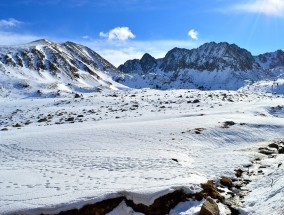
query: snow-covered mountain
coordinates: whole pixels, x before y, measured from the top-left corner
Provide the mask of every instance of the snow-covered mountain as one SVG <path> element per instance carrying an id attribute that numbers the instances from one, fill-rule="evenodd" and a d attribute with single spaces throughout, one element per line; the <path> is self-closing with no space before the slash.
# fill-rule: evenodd
<path id="1" fill-rule="evenodd" d="M 59 44 L 42 39 L 25 45 L 13 46 L 0 46 L 0 91 L 3 96 L 14 92 L 18 93 L 20 92 L 31 95 L 43 94 L 48 95 L 52 95 L 65 92 L 82 92 L 95 91 L 101 88 L 114 89 L 125 87 L 113 81 L 113 78 L 117 78 L 122 74 L 112 65 L 95 52 L 87 47 L 71 42 L 67 42 Z"/>
<path id="2" fill-rule="evenodd" d="M 164 58 L 157 59 L 146 53 L 141 59 L 129 60 L 117 69 L 113 65 L 89 48 L 72 42 L 67 42 L 60 44 L 48 41 L 43 39 L 23 45 L 13 46 L 0 46 L 0 96 L 7 96 L 13 93 L 31 96 L 52 96 L 69 93 L 93 92 L 102 89 L 120 89 L 126 86 L 134 88 L 177 89 L 215 89 L 236 90 L 241 88 L 248 89 L 256 89 L 260 91 L 281 93 L 284 87 L 282 86 L 284 74 L 284 52 L 280 50 L 270 53 L 254 56 L 250 52 L 235 45 L 224 42 L 220 43 L 211 42 L 191 50 L 179 48 L 175 48 L 169 51 Z"/>
<path id="3" fill-rule="evenodd" d="M 276 77 L 282 74 L 279 67 L 284 65 L 284 53 L 280 51 L 257 56 L 253 56 L 250 52 L 235 45 L 224 42 L 220 43 L 211 42 L 203 45 L 196 49 L 187 49 L 175 48 L 169 51 L 164 58 L 156 59 L 147 53 L 140 59 L 130 60 L 117 68 L 121 71 L 126 74 L 123 79 L 117 81 L 130 87 L 139 88 L 147 87 L 161 89 L 188 88 L 215 89 L 228 89 L 235 90 L 247 85 L 258 81 Z"/>
<path id="4" fill-rule="evenodd" d="M 266 69 L 273 69 L 281 67 L 284 67 L 284 52 L 281 50 L 276 50 L 278 51 L 262 54 L 255 57 L 256 62 L 263 68 Z"/>

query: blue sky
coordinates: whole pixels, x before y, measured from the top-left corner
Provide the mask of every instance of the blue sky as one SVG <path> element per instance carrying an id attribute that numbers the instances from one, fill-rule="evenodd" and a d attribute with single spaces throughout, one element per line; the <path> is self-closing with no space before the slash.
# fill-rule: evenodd
<path id="1" fill-rule="evenodd" d="M 88 46 L 96 51 L 116 66 L 128 59 L 139 58 L 146 52 L 156 57 L 162 57 L 173 47 L 194 48 L 206 42 L 213 41 L 219 42 L 224 41 L 237 44 L 255 54 L 284 49 L 284 0 L 162 0 L 40 0 L 0 0 L 0 44 L 5 45 L 26 43 L 41 38 L 45 38 L 57 42 L 63 42 L 69 40 L 83 44 Z"/>

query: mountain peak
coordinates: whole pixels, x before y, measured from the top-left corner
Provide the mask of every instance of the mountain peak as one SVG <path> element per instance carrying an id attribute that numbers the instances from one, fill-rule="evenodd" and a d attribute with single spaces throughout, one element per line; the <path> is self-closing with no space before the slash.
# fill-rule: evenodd
<path id="1" fill-rule="evenodd" d="M 284 53 L 281 49 L 278 50 L 274 52 L 270 52 L 262 54 L 259 55 L 255 57 L 256 60 L 260 66 L 266 69 L 276 68 L 283 67 L 284 67 Z"/>
<path id="2" fill-rule="evenodd" d="M 202 45 L 198 48 L 196 49 L 210 49 L 227 50 L 229 49 L 234 50 L 246 50 L 241 48 L 240 47 L 233 43 L 234 44 L 231 44 L 227 42 L 218 42 L 220 43 L 213 42 L 210 42 L 206 43 Z"/>
<path id="3" fill-rule="evenodd" d="M 142 56 L 141 61 L 152 59 L 156 59 L 148 53 L 146 53 Z"/>
<path id="4" fill-rule="evenodd" d="M 145 64 L 152 64 L 156 62 L 156 59 L 152 56 L 149 54 L 147 53 L 143 55 L 140 61 L 142 65 Z"/>
<path id="5" fill-rule="evenodd" d="M 61 44 L 64 45 L 68 45 L 75 46 L 73 45 L 77 46 L 80 45 L 71 41 L 67 41 L 63 43 Z"/>
<path id="6" fill-rule="evenodd" d="M 283 50 L 279 49 L 275 52 L 278 54 L 284 54 Z"/>
<path id="7" fill-rule="evenodd" d="M 140 66 L 141 64 L 142 71 L 148 72 L 149 71 L 156 66 L 157 63 L 155 58 L 150 55 L 151 54 L 145 53 L 147 54 L 144 54 L 140 61 Z"/>
<path id="8" fill-rule="evenodd" d="M 33 41 L 29 44 L 39 44 L 43 45 L 52 44 L 52 42 L 46 39 L 41 39 Z"/>

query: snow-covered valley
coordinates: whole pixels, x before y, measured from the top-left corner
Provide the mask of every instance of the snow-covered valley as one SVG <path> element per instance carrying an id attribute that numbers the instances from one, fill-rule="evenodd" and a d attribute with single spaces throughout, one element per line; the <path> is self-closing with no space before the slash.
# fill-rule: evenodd
<path id="1" fill-rule="evenodd" d="M 257 157 L 265 157 L 257 149 L 274 141 L 284 139 L 284 98 L 283 94 L 255 93 L 243 90 L 237 91 L 160 90 L 143 89 L 118 91 L 106 90 L 102 92 L 85 93 L 78 99 L 71 94 L 67 97 L 47 98 L 23 97 L 19 96 L 0 99 L 0 163 L 0 214 L 38 214 L 42 213 L 53 214 L 61 211 L 77 208 L 106 199 L 122 196 L 149 206 L 158 197 L 182 188 L 189 193 L 200 191 L 200 184 L 210 179 L 216 180 L 222 175 L 235 178 L 234 170 L 239 168 L 244 169 Z M 264 158 L 261 162 L 268 166 L 259 174 L 250 177 L 252 182 L 248 185 L 249 193 L 241 200 L 240 213 L 245 214 L 283 214 L 284 189 L 280 185 L 284 183 L 283 168 L 283 154 L 279 154 L 276 158 Z M 203 201 L 189 201 L 178 205 L 169 214 L 198 214 Z M 122 203 L 111 214 L 133 214 L 134 212 Z M 221 214 L 230 214 L 227 208 L 220 203 Z"/>
<path id="2" fill-rule="evenodd" d="M 129 215 L 133 214 L 158 215 L 168 214 L 172 215 L 199 214 L 207 204 L 214 204 L 219 214 L 284 214 L 283 170 L 284 136 L 284 91 L 283 66 L 284 52 L 280 50 L 256 56 L 234 44 L 210 42 L 192 50 L 176 48 L 169 51 L 164 58 L 156 59 L 146 53 L 141 59 L 130 60 L 117 68 L 88 47 L 71 42 L 57 43 L 42 39 L 24 45 L 0 46 L 0 215 L 29 215 L 48 214 L 71 215 Z"/>

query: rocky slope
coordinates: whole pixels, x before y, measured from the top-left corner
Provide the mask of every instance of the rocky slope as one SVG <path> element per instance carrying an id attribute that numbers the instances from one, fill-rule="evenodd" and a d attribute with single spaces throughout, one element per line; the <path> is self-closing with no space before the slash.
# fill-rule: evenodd
<path id="1" fill-rule="evenodd" d="M 278 51 L 262 54 L 260 55 L 255 57 L 255 60 L 262 68 L 267 69 L 273 69 L 281 67 L 284 67 L 284 52 L 281 50 L 276 50 Z"/>
<path id="2" fill-rule="evenodd" d="M 120 76 L 122 74 L 112 65 L 95 52 L 87 47 L 71 42 L 67 42 L 59 44 L 45 40 L 39 40 L 28 44 L 17 46 L 0 46 L 0 91 L 2 95 L 8 95 L 12 92 L 21 92 L 33 96 L 40 94 L 51 95 L 69 92 L 84 92 L 95 91 L 102 88 L 113 89 L 123 88 L 123 86 L 111 80 Z"/>
<path id="3" fill-rule="evenodd" d="M 124 78 L 117 81 L 134 88 L 140 88 L 147 87 L 161 89 L 184 88 L 219 89 L 230 89 L 235 90 L 254 82 L 270 78 L 275 78 L 282 74 L 281 67 L 284 66 L 284 55 L 283 51 L 278 51 L 257 56 L 253 56 L 250 52 L 235 45 L 224 42 L 220 43 L 211 42 L 203 45 L 196 49 L 187 49 L 175 48 L 169 51 L 164 58 L 156 59 L 147 53 L 140 59 L 130 60 L 117 68 L 121 71 L 126 74 Z"/>

